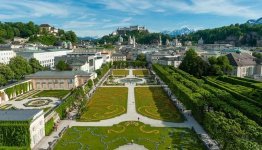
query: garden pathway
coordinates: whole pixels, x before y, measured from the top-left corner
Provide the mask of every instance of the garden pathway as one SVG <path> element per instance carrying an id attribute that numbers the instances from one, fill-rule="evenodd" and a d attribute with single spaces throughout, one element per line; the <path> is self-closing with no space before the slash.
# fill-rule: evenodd
<path id="1" fill-rule="evenodd" d="M 204 134 L 208 136 L 206 132 L 203 129 L 190 114 L 192 112 L 189 110 L 185 110 L 185 109 L 182 103 L 181 103 L 176 99 L 174 95 L 171 96 L 173 101 L 178 101 L 175 103 L 179 110 L 184 110 L 180 112 L 185 116 L 186 119 L 187 120 L 181 123 L 168 122 L 159 120 L 152 119 L 141 115 L 136 112 L 135 99 L 135 95 L 134 91 L 135 85 L 133 84 L 127 84 L 124 86 L 128 87 L 128 100 L 127 113 L 117 117 L 96 122 L 78 122 L 74 120 L 63 120 L 59 123 L 59 127 L 57 131 L 53 132 L 50 136 L 46 136 L 34 149 L 37 150 L 43 148 L 47 148 L 48 146 L 48 142 L 50 142 L 56 139 L 58 134 L 64 127 L 69 126 L 69 127 L 76 126 L 111 126 L 126 121 L 138 121 L 139 117 L 139 121 L 150 125 L 154 127 L 177 127 L 194 128 L 197 134 Z M 129 70 L 129 75 L 126 77 L 134 77 L 132 74 L 132 69 Z M 167 86 L 159 79 L 161 82 L 162 86 Z"/>

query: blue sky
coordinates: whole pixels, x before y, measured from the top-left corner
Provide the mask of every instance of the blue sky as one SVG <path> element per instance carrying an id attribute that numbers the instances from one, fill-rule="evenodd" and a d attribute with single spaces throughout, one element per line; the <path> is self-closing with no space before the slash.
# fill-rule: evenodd
<path id="1" fill-rule="evenodd" d="M 111 33 L 113 31 L 118 27 L 133 25 L 142 25 L 147 27 L 150 31 L 155 32 L 178 29 L 185 26 L 190 28 L 197 29 L 213 28 L 236 23 L 243 23 L 250 19 L 256 19 L 262 17 L 262 0 L 0 0 L 0 22 L 13 22 L 20 21 L 25 22 L 32 21 L 38 24 L 47 23 L 56 27 L 68 30 L 72 30 L 76 32 L 78 36 L 100 36 Z"/>

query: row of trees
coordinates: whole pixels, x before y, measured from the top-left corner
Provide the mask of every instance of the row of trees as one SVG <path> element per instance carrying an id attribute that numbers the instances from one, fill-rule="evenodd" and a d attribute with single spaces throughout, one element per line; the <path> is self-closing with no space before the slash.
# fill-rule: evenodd
<path id="1" fill-rule="evenodd" d="M 22 57 L 21 56 L 18 56 L 11 58 L 10 61 L 8 65 L 2 64 L 0 64 L 0 86 L 6 85 L 9 81 L 14 80 L 18 80 L 23 79 L 25 75 L 37 72 L 44 69 L 40 64 L 39 61 L 34 58 L 32 58 L 28 61 Z"/>
<path id="2" fill-rule="evenodd" d="M 202 37 L 205 43 L 208 44 L 212 44 L 216 42 L 217 41 L 224 41 L 228 39 L 234 40 L 237 45 L 243 45 L 256 46 L 257 42 L 262 35 L 262 25 L 260 24 L 256 25 L 244 24 L 238 24 L 232 25 L 234 24 L 231 25 L 218 28 L 201 30 L 197 31 L 197 32 L 186 35 L 179 36 L 178 38 L 184 42 L 187 41 L 192 41 L 196 43 L 201 37 Z"/>
<path id="3" fill-rule="evenodd" d="M 173 67 L 163 66 L 154 63 L 153 68 L 154 70 L 164 82 L 168 84 L 169 87 L 179 100 L 183 102 L 187 109 L 191 109 L 193 115 L 197 121 L 203 125 L 206 130 L 212 137 L 218 141 L 222 149 L 260 149 L 262 128 L 255 122 L 247 117 L 247 116 L 251 117 L 257 114 L 258 117 L 256 121 L 259 121 L 259 108 L 246 101 L 236 98 L 229 93 L 225 91 L 209 85 L 202 80 L 196 78 L 180 70 Z"/>
<path id="4" fill-rule="evenodd" d="M 77 42 L 77 38 L 76 34 L 72 31 L 67 31 L 67 32 L 61 29 L 59 29 L 58 34 L 57 36 L 48 33 L 47 31 L 40 33 L 40 27 L 32 22 L 33 21 L 31 21 L 27 23 L 17 22 L 11 23 L 13 22 L 9 22 L 1 23 L 0 21 L 0 43 L 4 43 L 5 40 L 11 40 L 15 37 L 29 38 L 29 41 L 32 42 L 39 42 L 46 45 L 55 45 L 57 44 L 61 41 L 72 41 L 70 42 L 75 43 Z M 40 36 L 37 36 L 37 34 L 40 34 Z"/>
<path id="5" fill-rule="evenodd" d="M 209 62 L 204 61 L 200 56 L 198 56 L 194 49 L 189 49 L 186 53 L 184 58 L 180 66 L 178 67 L 182 70 L 197 77 L 199 77 L 211 75 L 218 75 L 229 74 L 231 70 L 232 72 L 233 67 L 231 66 L 229 61 L 227 57 L 225 56 L 219 56 L 218 58 L 214 57 L 210 57 L 208 61 Z"/>

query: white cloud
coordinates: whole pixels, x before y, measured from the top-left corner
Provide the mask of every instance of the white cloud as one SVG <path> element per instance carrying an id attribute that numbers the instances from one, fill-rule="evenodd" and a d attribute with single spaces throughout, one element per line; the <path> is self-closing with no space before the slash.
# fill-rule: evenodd
<path id="1" fill-rule="evenodd" d="M 261 17 L 262 9 L 254 9 L 255 5 L 253 3 L 246 0 L 245 2 L 241 1 L 231 0 L 191 0 L 191 2 L 187 2 L 182 0 L 141 0 L 137 1 L 133 0 L 96 0 L 94 3 L 104 4 L 105 8 L 119 11 L 131 13 L 136 14 L 144 14 L 148 12 L 152 12 L 161 13 L 165 12 L 168 13 L 173 13 L 177 11 L 188 13 L 199 14 L 212 14 L 220 16 L 233 16 L 249 18 L 256 18 Z M 257 0 L 256 3 L 260 3 Z"/>
<path id="2" fill-rule="evenodd" d="M 124 18 L 121 22 L 125 23 L 128 22 L 129 22 L 134 18 L 130 17 L 126 17 L 128 18 Z"/>
<path id="3" fill-rule="evenodd" d="M 84 29 L 95 26 L 96 24 L 97 26 L 97 22 L 93 21 L 67 21 L 69 22 L 65 22 L 62 26 L 61 28 L 66 29 L 82 29 L 80 28 Z"/>
<path id="4" fill-rule="evenodd" d="M 248 6 L 231 1 L 227 0 L 192 0 L 191 3 L 188 3 L 180 1 L 165 0 L 159 3 L 160 7 L 171 8 L 183 12 L 198 14 L 204 13 L 207 14 L 214 14 L 220 16 L 235 16 L 249 18 L 257 18 L 262 16 L 260 16 L 262 13 L 262 9 L 258 10 L 254 9 L 253 10 L 251 6 Z"/>

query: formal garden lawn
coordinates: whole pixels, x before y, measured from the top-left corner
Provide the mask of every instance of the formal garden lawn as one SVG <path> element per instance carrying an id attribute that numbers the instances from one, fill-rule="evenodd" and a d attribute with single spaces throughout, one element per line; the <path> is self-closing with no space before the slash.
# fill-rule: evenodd
<path id="1" fill-rule="evenodd" d="M 195 132 L 190 129 L 186 128 L 176 128 L 152 127 L 143 123 L 134 121 L 129 121 L 127 122 L 123 122 L 119 124 L 115 125 L 111 127 L 72 127 L 68 129 L 60 140 L 59 140 L 54 149 L 57 150 L 65 149 L 72 150 L 85 149 L 106 150 L 104 149 L 111 150 L 115 149 L 120 146 L 125 145 L 129 143 L 133 140 L 133 142 L 140 145 L 144 145 L 147 149 L 151 150 L 155 149 L 159 150 L 170 149 L 179 149 L 196 150 L 200 150 L 205 149 L 201 142 L 198 138 Z"/>
<path id="2" fill-rule="evenodd" d="M 169 98 L 165 92 L 161 87 L 137 87 L 135 88 L 135 92 L 136 108 L 137 112 L 145 116 L 155 119 L 166 121 L 176 122 L 180 122 L 184 121 L 184 117 L 181 115 L 179 111 L 173 103 Z"/>
<path id="3" fill-rule="evenodd" d="M 146 69 L 135 69 L 137 70 L 133 70 L 133 75 L 138 76 L 148 76 L 149 75 L 149 71 Z"/>
<path id="4" fill-rule="evenodd" d="M 112 75 L 115 76 L 127 76 L 129 74 L 129 70 L 119 69 L 116 70 L 115 68 L 112 72 Z"/>
<path id="5" fill-rule="evenodd" d="M 126 113 L 127 109 L 127 99 L 128 89 L 125 87 L 106 87 L 102 88 L 98 88 L 97 90 L 90 100 L 87 104 L 87 109 L 81 116 L 79 120 L 80 121 L 97 121 L 101 120 L 115 117 L 120 115 Z"/>
<path id="6" fill-rule="evenodd" d="M 34 98 L 39 97 L 55 97 L 61 99 L 65 96 L 71 91 L 69 90 L 45 90 L 43 91 L 42 91 L 39 93 L 33 96 Z"/>

